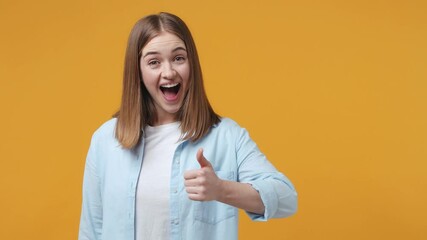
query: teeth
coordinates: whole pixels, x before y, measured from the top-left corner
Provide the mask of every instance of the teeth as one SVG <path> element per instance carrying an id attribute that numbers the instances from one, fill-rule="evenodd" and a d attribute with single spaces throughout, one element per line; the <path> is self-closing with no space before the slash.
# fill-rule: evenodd
<path id="1" fill-rule="evenodd" d="M 172 88 L 178 85 L 180 83 L 171 83 L 169 84 L 161 85 L 161 87 L 166 88 Z"/>

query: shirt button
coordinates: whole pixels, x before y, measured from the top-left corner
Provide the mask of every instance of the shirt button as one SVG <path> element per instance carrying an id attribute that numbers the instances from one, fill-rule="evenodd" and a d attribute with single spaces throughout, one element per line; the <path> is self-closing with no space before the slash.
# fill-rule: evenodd
<path id="1" fill-rule="evenodd" d="M 176 161 L 177 164 L 180 164 L 180 160 L 178 158 Z"/>
<path id="2" fill-rule="evenodd" d="M 175 195 L 178 191 L 176 188 L 174 191 Z"/>

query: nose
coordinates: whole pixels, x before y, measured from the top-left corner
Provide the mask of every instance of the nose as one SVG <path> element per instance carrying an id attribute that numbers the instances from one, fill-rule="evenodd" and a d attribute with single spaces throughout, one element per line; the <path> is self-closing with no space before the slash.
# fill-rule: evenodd
<path id="1" fill-rule="evenodd" d="M 176 75 L 176 72 L 172 64 L 168 62 L 164 64 L 163 63 L 162 74 L 162 78 L 169 79 L 174 79 Z"/>

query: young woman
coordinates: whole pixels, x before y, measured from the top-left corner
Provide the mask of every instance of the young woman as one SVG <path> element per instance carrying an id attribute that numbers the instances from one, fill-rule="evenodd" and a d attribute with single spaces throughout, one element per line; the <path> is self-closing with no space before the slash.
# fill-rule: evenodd
<path id="1" fill-rule="evenodd" d="M 297 195 L 291 182 L 271 165 L 248 135 L 247 131 L 230 119 L 219 117 L 212 109 L 205 94 L 201 69 L 196 48 L 190 32 L 185 23 L 177 16 L 167 13 L 144 17 L 136 23 L 129 37 L 125 60 L 122 102 L 119 112 L 96 131 L 93 135 L 86 162 L 83 186 L 83 200 L 79 236 L 79 240 L 90 239 L 117 240 L 128 239 L 147 240 L 179 239 L 230 240 L 237 239 L 238 208 L 245 210 L 251 219 L 258 221 L 289 216 L 296 211 Z"/>

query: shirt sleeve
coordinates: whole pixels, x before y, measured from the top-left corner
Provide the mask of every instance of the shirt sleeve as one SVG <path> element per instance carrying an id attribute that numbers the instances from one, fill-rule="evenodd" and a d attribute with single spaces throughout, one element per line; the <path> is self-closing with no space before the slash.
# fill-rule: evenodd
<path id="1" fill-rule="evenodd" d="M 81 220 L 80 219 L 79 235 L 78 240 L 94 240 L 101 239 L 102 226 L 103 220 L 102 216 L 103 214 L 100 180 L 98 173 L 97 175 L 96 158 L 97 157 L 96 150 L 96 139 L 95 134 L 92 138 L 91 145 L 87 155 L 84 173 L 83 184 Z"/>
<path id="2" fill-rule="evenodd" d="M 254 189 L 259 193 L 265 208 L 265 211 L 263 215 L 256 214 L 248 212 L 247 213 L 252 220 L 259 221 L 265 221 L 271 218 L 281 218 L 289 216 L 295 213 L 297 208 L 297 194 L 294 187 L 288 178 L 277 170 L 267 159 L 263 153 L 259 149 L 254 141 L 249 136 L 248 132 L 244 129 L 240 128 L 236 144 L 236 151 L 238 163 L 238 181 L 251 184 Z"/>

